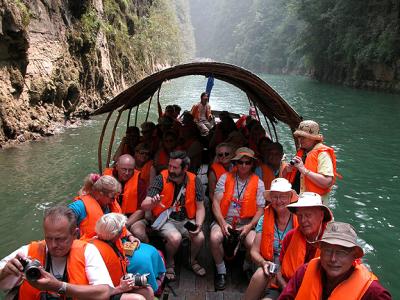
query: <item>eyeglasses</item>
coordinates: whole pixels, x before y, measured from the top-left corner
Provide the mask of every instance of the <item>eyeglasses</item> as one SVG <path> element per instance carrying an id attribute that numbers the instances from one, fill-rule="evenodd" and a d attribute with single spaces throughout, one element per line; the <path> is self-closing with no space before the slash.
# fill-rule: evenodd
<path id="1" fill-rule="evenodd" d="M 272 200 L 276 201 L 280 199 L 281 200 L 287 200 L 289 199 L 290 195 L 283 194 L 279 195 L 272 195 L 271 193 L 271 200 Z"/>
<path id="2" fill-rule="evenodd" d="M 246 161 L 238 160 L 236 163 L 239 165 L 251 165 L 252 163 L 252 161 L 248 160 L 250 161 Z"/>
<path id="3" fill-rule="evenodd" d="M 323 255 L 332 256 L 335 252 L 335 257 L 339 258 L 340 259 L 346 258 L 351 252 L 351 249 L 350 251 L 342 250 L 335 249 L 327 247 L 321 247 L 321 254 Z"/>
<path id="4" fill-rule="evenodd" d="M 217 154 L 218 157 L 221 157 L 225 156 L 226 157 L 230 155 L 232 153 L 226 152 L 222 152 Z"/>

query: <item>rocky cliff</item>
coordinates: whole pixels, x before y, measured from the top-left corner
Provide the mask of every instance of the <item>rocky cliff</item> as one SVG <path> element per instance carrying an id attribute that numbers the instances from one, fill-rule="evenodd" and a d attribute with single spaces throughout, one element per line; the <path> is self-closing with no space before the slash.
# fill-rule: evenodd
<path id="1" fill-rule="evenodd" d="M 98 107 L 108 99 L 158 67 L 175 63 L 182 59 L 180 47 L 175 46 L 182 44 L 178 30 L 177 18 L 173 13 L 173 7 L 165 0 L 0 0 L 0 145 L 34 139 L 39 137 L 53 134 L 56 128 L 77 118 L 88 116 L 89 112 Z M 162 34 L 167 42 L 161 43 L 155 38 Z"/>

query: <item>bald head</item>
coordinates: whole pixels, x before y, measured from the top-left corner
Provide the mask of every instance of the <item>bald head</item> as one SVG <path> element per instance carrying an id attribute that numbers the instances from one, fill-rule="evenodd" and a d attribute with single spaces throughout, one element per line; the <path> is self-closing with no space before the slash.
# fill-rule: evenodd
<path id="1" fill-rule="evenodd" d="M 116 168 L 118 175 L 118 181 L 122 182 L 123 183 L 129 180 L 133 175 L 134 174 L 135 162 L 134 158 L 130 155 L 128 154 L 124 154 L 119 157 L 116 164 Z"/>

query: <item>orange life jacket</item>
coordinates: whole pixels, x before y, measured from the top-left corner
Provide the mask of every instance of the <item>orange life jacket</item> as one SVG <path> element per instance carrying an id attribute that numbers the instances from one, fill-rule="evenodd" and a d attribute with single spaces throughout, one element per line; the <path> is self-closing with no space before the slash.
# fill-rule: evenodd
<path id="1" fill-rule="evenodd" d="M 191 110 L 191 114 L 192 114 L 195 121 L 198 121 L 200 118 L 200 107 L 203 104 L 199 103 L 194 105 L 193 106 Z M 205 115 L 208 121 L 209 117 L 210 119 L 211 113 L 211 112 L 209 104 L 206 104 L 206 111 Z"/>
<path id="2" fill-rule="evenodd" d="M 103 175 L 113 176 L 113 170 L 115 169 L 111 168 L 106 168 L 105 170 L 104 168 Z"/>
<path id="3" fill-rule="evenodd" d="M 123 214 L 131 214 L 135 212 L 137 210 L 138 194 L 137 187 L 138 189 L 138 182 L 141 172 L 136 170 L 135 170 L 132 177 L 125 183 L 124 188 L 122 200 L 121 209 Z M 113 176 L 113 169 L 111 168 L 106 168 L 103 174 Z"/>
<path id="4" fill-rule="evenodd" d="M 241 200 L 240 215 L 241 219 L 254 217 L 256 213 L 257 209 L 256 196 L 257 196 L 258 182 L 259 179 L 257 175 L 252 174 L 249 179 Z M 233 199 L 234 189 L 235 184 L 236 180 L 233 171 L 226 174 L 225 190 L 220 204 L 222 216 L 225 218 L 226 217 L 231 203 Z"/>
<path id="5" fill-rule="evenodd" d="M 210 170 L 215 173 L 216 181 L 217 182 L 221 175 L 227 172 L 228 172 L 222 164 L 215 162 L 210 166 Z"/>
<path id="6" fill-rule="evenodd" d="M 121 239 L 118 239 L 114 244 L 119 253 L 116 253 L 112 246 L 111 246 L 106 242 L 96 238 L 89 241 L 94 244 L 99 251 L 104 261 L 109 273 L 115 287 L 119 285 L 121 277 L 126 274 L 127 266 L 127 261 L 123 250 L 122 245 Z"/>
<path id="7" fill-rule="evenodd" d="M 96 235 L 95 228 L 96 223 L 104 214 L 104 213 L 99 203 L 92 196 L 88 195 L 83 195 L 77 198 L 83 201 L 87 215 L 86 218 L 81 221 L 79 229 L 80 229 L 80 235 L 81 239 L 86 239 L 94 237 Z M 122 213 L 121 209 L 119 205 L 116 201 L 113 201 L 109 207 L 110 212 Z"/>
<path id="8" fill-rule="evenodd" d="M 306 159 L 304 164 L 305 168 L 313 172 L 318 173 L 318 155 L 322 152 L 327 152 L 330 156 L 333 166 L 334 177 L 331 186 L 327 188 L 323 188 L 319 186 L 314 183 L 306 176 L 304 176 L 304 180 L 305 186 L 307 192 L 314 192 L 320 195 L 324 195 L 328 193 L 331 189 L 334 183 L 337 176 L 341 176 L 336 172 L 336 157 L 333 148 L 329 147 L 325 145 L 321 145 L 318 149 L 313 149 L 307 153 Z M 293 168 L 292 172 L 287 174 L 286 179 L 291 183 L 293 183 L 295 179 L 297 171 L 297 168 Z M 304 149 L 299 149 L 296 154 L 298 157 L 303 157 L 304 153 Z"/>
<path id="9" fill-rule="evenodd" d="M 338 285 L 332 292 L 328 299 L 332 300 L 353 299 L 357 300 L 361 299 L 373 281 L 379 279 L 362 264 L 356 264 L 354 271 L 349 277 Z M 321 299 L 322 293 L 321 270 L 320 258 L 315 258 L 309 262 L 301 285 L 295 299 L 302 300 L 317 300 Z"/>
<path id="10" fill-rule="evenodd" d="M 274 257 L 273 256 L 274 252 L 273 247 L 274 240 L 275 220 L 275 216 L 274 211 L 271 205 L 268 205 L 264 211 L 264 217 L 263 221 L 262 234 L 260 248 L 260 252 L 263 257 L 267 260 L 273 262 Z M 298 227 L 298 223 L 296 215 L 292 214 L 292 224 L 293 228 Z"/>
<path id="11" fill-rule="evenodd" d="M 146 162 L 140 170 L 138 169 L 136 169 L 140 171 L 140 177 L 144 182 L 146 186 L 146 190 L 150 183 L 150 175 L 151 169 L 153 165 L 153 160 L 150 160 Z"/>
<path id="12" fill-rule="evenodd" d="M 265 190 L 269 190 L 271 185 L 272 180 L 276 179 L 275 178 L 275 176 L 274 172 L 268 165 L 264 164 L 260 164 L 260 167 L 262 171 L 262 181 L 264 182 Z"/>
<path id="13" fill-rule="evenodd" d="M 79 240 L 74 240 L 72 244 L 71 248 L 68 254 L 66 267 L 67 269 L 67 275 L 68 283 L 80 285 L 90 285 L 86 275 L 85 267 L 86 265 L 84 253 L 86 248 L 87 242 Z M 41 241 L 33 242 L 29 245 L 28 250 L 28 256 L 35 259 L 39 260 L 43 267 L 46 265 L 46 244 L 44 240 Z M 33 287 L 25 280 L 20 287 L 19 292 L 19 300 L 39 300 L 40 298 L 41 291 Z"/>
<path id="14" fill-rule="evenodd" d="M 284 255 L 281 267 L 281 272 L 285 279 L 290 279 L 294 274 L 298 267 L 305 263 L 306 251 L 306 241 L 304 236 L 298 228 L 296 228 L 289 245 Z M 315 257 L 320 257 L 320 251 L 318 247 L 314 256 Z"/>
<path id="15" fill-rule="evenodd" d="M 152 212 L 155 217 L 157 217 L 165 210 L 171 207 L 173 203 L 174 197 L 174 192 L 175 186 L 173 182 L 168 182 L 168 170 L 162 170 L 161 174 L 163 181 L 163 189 L 161 192 L 160 196 L 162 196 L 161 203 L 164 207 L 159 204 L 153 208 Z M 186 172 L 187 180 L 185 196 L 185 207 L 188 218 L 191 219 L 195 218 L 196 212 L 196 200 L 195 198 L 196 194 L 195 185 L 195 181 L 196 175 L 190 172 Z"/>

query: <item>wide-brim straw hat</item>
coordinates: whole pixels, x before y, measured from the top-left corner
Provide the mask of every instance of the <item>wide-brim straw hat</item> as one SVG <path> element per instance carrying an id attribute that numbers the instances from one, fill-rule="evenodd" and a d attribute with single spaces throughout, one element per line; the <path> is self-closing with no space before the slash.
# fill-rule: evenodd
<path id="1" fill-rule="evenodd" d="M 303 207 L 320 207 L 323 209 L 324 213 L 324 217 L 323 221 L 325 222 L 329 222 L 333 219 L 333 215 L 331 211 L 327 206 L 322 203 L 321 197 L 319 194 L 312 192 L 304 192 L 299 195 L 298 200 L 298 201 L 290 204 L 286 206 L 292 213 L 296 213 L 297 209 Z"/>
<path id="2" fill-rule="evenodd" d="M 318 123 L 314 121 L 310 120 L 305 120 L 300 123 L 299 126 L 293 135 L 296 137 L 303 137 L 319 141 L 323 141 L 323 136 L 324 135 L 320 134 L 320 129 Z"/>
<path id="3" fill-rule="evenodd" d="M 235 152 L 235 156 L 230 160 L 240 160 L 241 158 L 245 156 L 248 157 L 252 159 L 256 159 L 254 151 L 249 148 L 245 147 L 239 147 Z"/>
<path id="4" fill-rule="evenodd" d="M 270 189 L 265 191 L 264 193 L 264 197 L 266 200 L 271 202 L 271 192 L 283 192 L 281 193 L 291 192 L 291 196 L 290 203 L 294 202 L 298 200 L 298 196 L 295 190 L 292 189 L 292 186 L 288 180 L 284 178 L 276 178 L 271 182 L 271 186 Z"/>
<path id="5" fill-rule="evenodd" d="M 350 224 L 342 222 L 331 222 L 327 224 L 327 226 L 322 237 L 318 242 L 322 242 L 334 245 L 339 245 L 348 248 L 356 248 L 356 258 L 360 258 L 364 255 L 364 251 L 359 245 L 357 241 L 357 234 L 353 226 Z"/>

